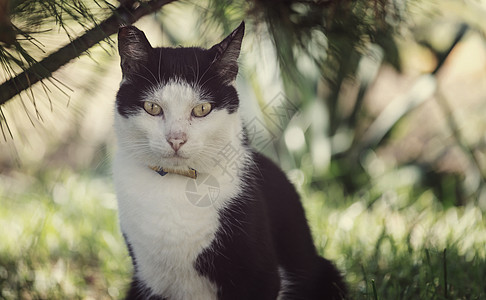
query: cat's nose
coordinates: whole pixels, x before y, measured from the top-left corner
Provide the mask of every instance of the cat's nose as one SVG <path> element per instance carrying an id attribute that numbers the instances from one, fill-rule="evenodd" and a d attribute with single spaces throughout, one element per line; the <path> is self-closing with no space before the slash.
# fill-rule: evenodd
<path id="1" fill-rule="evenodd" d="M 177 137 L 179 138 L 171 138 L 167 139 L 168 142 L 174 150 L 175 151 L 177 152 L 180 148 L 186 141 L 186 139 L 182 137 Z"/>

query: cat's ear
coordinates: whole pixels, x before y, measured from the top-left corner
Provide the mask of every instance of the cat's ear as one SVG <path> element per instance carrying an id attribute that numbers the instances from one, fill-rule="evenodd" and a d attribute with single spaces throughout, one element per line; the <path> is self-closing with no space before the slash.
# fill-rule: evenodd
<path id="1" fill-rule="evenodd" d="M 224 82 L 228 84 L 232 83 L 236 78 L 238 71 L 238 64 L 237 60 L 239 56 L 243 37 L 244 35 L 245 25 L 243 21 L 234 31 L 221 42 L 213 46 L 210 50 L 211 51 L 215 52 L 213 64 L 217 70 Z"/>
<path id="2" fill-rule="evenodd" d="M 118 48 L 121 59 L 121 64 L 122 72 L 124 77 L 129 77 L 136 73 L 148 62 L 150 53 L 153 49 L 147 39 L 144 33 L 135 27 L 133 26 L 120 27 L 118 34 Z"/>

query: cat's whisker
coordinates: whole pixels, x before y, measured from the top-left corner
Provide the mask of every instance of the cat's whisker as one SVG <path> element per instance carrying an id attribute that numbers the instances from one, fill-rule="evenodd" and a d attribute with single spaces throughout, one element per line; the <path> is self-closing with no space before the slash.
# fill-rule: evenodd
<path id="1" fill-rule="evenodd" d="M 196 67 L 195 82 L 196 84 L 194 85 L 198 86 L 199 84 L 199 61 L 196 53 L 194 49 L 193 52 L 196 62 Z"/>
<path id="2" fill-rule="evenodd" d="M 122 140 L 118 142 L 120 143 L 119 144 L 125 147 L 148 147 L 151 145 L 147 142 L 139 141 Z"/>
<path id="3" fill-rule="evenodd" d="M 196 82 L 197 80 L 197 76 L 199 75 L 197 75 L 195 70 L 194 67 L 190 66 L 189 68 L 192 72 L 193 73 L 193 77 L 196 78 Z M 196 85 L 194 84 L 193 84 L 190 86 L 194 89 L 196 89 Z"/>
<path id="4" fill-rule="evenodd" d="M 155 84 L 160 83 L 160 80 L 157 80 L 157 78 L 149 68 L 144 65 L 143 66 L 153 78 L 155 81 L 154 83 L 150 82 L 154 85 L 157 85 Z M 159 61 L 160 63 L 160 60 Z"/>
<path id="5" fill-rule="evenodd" d="M 213 60 L 210 64 L 206 69 L 204 73 L 201 75 L 200 80 L 202 80 L 208 71 L 209 71 L 216 61 L 217 60 Z M 203 85 L 197 84 L 200 86 L 204 86 L 204 83 Z M 206 81 L 207 83 L 207 80 Z"/>
<path id="6" fill-rule="evenodd" d="M 201 84 L 199 85 L 202 87 L 204 87 L 207 82 L 213 79 L 218 77 L 218 75 L 214 75 L 208 78 Z"/>
<path id="7" fill-rule="evenodd" d="M 151 84 L 153 84 L 153 82 L 147 78 L 142 75 L 141 75 L 137 73 L 132 74 L 136 76 L 137 76 L 145 80 Z"/>
<path id="8" fill-rule="evenodd" d="M 159 54 L 158 69 L 157 74 L 158 72 L 158 80 L 159 78 L 158 84 L 160 85 L 162 84 L 161 75 L 160 76 L 161 72 L 161 64 L 162 56 L 162 52 L 163 51 L 159 50 Z"/>

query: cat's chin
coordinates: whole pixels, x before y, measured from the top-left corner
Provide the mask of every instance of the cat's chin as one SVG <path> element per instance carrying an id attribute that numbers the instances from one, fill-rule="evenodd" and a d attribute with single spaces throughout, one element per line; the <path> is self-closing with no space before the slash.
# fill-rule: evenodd
<path id="1" fill-rule="evenodd" d="M 179 156 L 173 156 L 169 157 L 164 157 L 164 159 L 160 162 L 161 166 L 165 167 L 176 168 L 186 168 L 188 167 L 189 159 L 185 157 Z"/>

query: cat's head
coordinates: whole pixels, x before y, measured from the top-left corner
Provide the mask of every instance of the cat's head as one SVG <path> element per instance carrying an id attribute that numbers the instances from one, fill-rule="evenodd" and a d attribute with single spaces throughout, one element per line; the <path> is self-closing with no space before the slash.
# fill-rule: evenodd
<path id="1" fill-rule="evenodd" d="M 237 62 L 244 32 L 244 22 L 221 42 L 208 49 L 196 48 L 153 48 L 148 41 L 143 32 L 132 26 L 122 27 L 118 34 L 119 48 L 123 77 L 116 99 L 115 124 L 119 147 L 128 155 L 149 166 L 159 166 L 173 168 L 192 168 L 201 171 L 213 168 L 218 155 L 226 147 L 240 144 L 242 127 L 238 114 L 239 100 L 234 84 L 238 70 Z"/>

